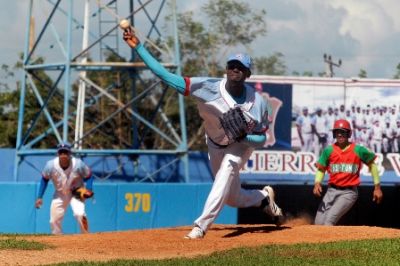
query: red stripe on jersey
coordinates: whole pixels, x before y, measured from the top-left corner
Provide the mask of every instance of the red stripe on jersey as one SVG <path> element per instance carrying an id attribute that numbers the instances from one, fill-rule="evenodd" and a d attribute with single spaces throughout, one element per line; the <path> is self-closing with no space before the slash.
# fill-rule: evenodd
<path id="1" fill-rule="evenodd" d="M 190 78 L 188 77 L 184 77 L 185 83 L 185 87 L 184 96 L 188 96 L 190 93 L 190 84 L 191 86 L 190 82 Z"/>
<path id="2" fill-rule="evenodd" d="M 319 170 L 323 172 L 325 172 L 327 168 L 319 163 L 317 162 L 316 161 L 315 165 L 317 168 Z"/>

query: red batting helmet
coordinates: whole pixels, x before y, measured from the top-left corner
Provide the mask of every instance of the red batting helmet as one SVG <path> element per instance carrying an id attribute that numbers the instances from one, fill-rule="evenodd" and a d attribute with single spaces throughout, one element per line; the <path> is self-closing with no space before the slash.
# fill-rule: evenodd
<path id="1" fill-rule="evenodd" d="M 350 124 L 347 120 L 343 119 L 339 119 L 334 122 L 333 131 L 333 135 L 335 138 L 335 131 L 338 130 L 344 130 L 348 132 L 348 137 L 352 136 L 351 135 L 351 128 Z"/>
<path id="2" fill-rule="evenodd" d="M 336 120 L 334 123 L 333 129 L 336 130 L 334 129 L 350 130 L 351 132 L 351 127 L 349 122 L 347 120 L 343 119 L 338 119 L 340 120 Z"/>

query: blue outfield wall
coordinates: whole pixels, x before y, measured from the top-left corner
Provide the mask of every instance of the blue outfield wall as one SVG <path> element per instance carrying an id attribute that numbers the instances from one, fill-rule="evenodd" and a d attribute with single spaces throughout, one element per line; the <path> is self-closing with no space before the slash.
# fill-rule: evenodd
<path id="1" fill-rule="evenodd" d="M 211 184 L 131 184 L 114 182 L 106 184 L 100 183 L 94 183 L 95 198 L 86 201 L 86 208 L 91 232 L 118 231 L 122 230 L 143 229 L 192 225 L 194 220 L 200 215 L 208 193 L 211 188 Z M 0 233 L 50 233 L 49 218 L 50 206 L 54 188 L 50 183 L 43 198 L 44 203 L 41 209 L 35 209 L 34 204 L 38 187 L 38 183 L 2 183 L 0 187 L 1 214 L 0 219 Z M 223 224 L 237 224 L 237 208 L 224 207 L 216 222 Z M 78 233 L 79 229 L 69 207 L 63 223 L 64 233 Z"/>

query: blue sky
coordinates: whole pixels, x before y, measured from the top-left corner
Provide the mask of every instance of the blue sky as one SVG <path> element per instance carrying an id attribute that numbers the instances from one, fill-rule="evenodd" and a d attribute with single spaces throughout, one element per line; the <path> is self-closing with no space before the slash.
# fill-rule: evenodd
<path id="1" fill-rule="evenodd" d="M 397 11 L 399 6 L 397 0 L 331 0 L 327 1 L 313 0 L 296 1 L 292 0 L 255 0 L 248 1 L 251 7 L 264 9 L 268 12 L 265 18 L 267 25 L 267 36 L 258 39 L 249 47 L 237 49 L 245 49 L 253 56 L 268 56 L 276 52 L 283 52 L 289 75 L 294 71 L 311 71 L 315 74 L 324 71 L 323 54 L 326 53 L 332 55 L 334 61 L 340 59 L 344 62 L 339 69 L 335 69 L 336 77 L 356 77 L 360 69 L 366 70 L 369 78 L 392 78 L 395 73 L 396 67 L 400 60 L 400 18 Z M 15 1 L 5 1 L 0 11 L 0 27 L 4 39 L 0 42 L 1 48 L 0 63 L 12 65 L 17 61 L 18 53 L 22 52 L 25 38 L 25 28 L 29 0 L 17 0 Z M 198 10 L 207 0 L 191 1 L 177 0 L 180 12 L 188 10 Z M 75 6 L 80 9 L 79 4 L 75 0 Z M 92 0 L 94 6 L 98 1 Z M 199 13 L 195 12 L 199 18 Z M 102 0 L 103 3 L 109 2 Z"/>

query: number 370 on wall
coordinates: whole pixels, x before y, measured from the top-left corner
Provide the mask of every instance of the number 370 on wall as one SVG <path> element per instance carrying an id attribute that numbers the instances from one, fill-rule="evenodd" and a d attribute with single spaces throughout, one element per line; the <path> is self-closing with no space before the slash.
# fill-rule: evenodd
<path id="1" fill-rule="evenodd" d="M 146 212 L 150 212 L 151 208 L 151 197 L 149 193 L 126 193 L 125 196 L 127 203 L 125 206 L 125 211 L 128 212 L 141 212 L 139 211 Z"/>

